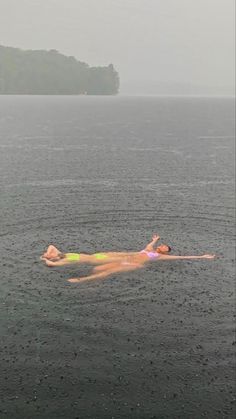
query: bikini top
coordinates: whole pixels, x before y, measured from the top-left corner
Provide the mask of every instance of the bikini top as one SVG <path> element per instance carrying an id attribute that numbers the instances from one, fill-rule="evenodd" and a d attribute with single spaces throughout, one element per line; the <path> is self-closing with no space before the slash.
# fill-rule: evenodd
<path id="1" fill-rule="evenodd" d="M 147 251 L 145 249 L 139 252 L 145 254 L 150 258 L 148 259 L 153 259 L 157 258 L 161 256 L 159 253 L 155 252 L 151 252 Z"/>

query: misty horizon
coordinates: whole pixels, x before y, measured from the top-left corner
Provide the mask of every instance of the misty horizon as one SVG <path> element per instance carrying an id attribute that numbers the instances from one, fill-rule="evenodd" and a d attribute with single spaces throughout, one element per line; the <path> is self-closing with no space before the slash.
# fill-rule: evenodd
<path id="1" fill-rule="evenodd" d="M 177 4 L 174 0 L 160 1 L 128 0 L 124 1 L 100 0 L 98 4 L 95 0 L 49 0 L 44 4 L 37 0 L 23 0 L 17 4 L 12 0 L 0 0 L 0 45 L 29 50 L 48 50 L 55 49 L 67 56 L 74 56 L 77 60 L 87 63 L 91 66 L 106 66 L 112 63 L 120 75 L 120 94 L 178 93 L 182 86 L 184 90 L 183 94 L 218 94 L 235 95 L 235 73 L 235 35 L 234 1 L 212 0 L 180 0 Z"/>

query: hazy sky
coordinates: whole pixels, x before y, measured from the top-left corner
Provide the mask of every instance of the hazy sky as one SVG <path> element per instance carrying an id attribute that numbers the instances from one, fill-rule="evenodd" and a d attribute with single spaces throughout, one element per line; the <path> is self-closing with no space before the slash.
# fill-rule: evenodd
<path id="1" fill-rule="evenodd" d="M 234 0 L 0 0 L 0 44 L 28 49 L 56 49 L 67 55 L 72 55 L 90 65 L 106 65 L 112 62 L 118 71 L 123 82 L 134 80 L 154 80 L 164 82 L 184 82 L 196 84 L 219 86 L 223 85 L 234 86 L 234 35 L 235 25 Z"/>

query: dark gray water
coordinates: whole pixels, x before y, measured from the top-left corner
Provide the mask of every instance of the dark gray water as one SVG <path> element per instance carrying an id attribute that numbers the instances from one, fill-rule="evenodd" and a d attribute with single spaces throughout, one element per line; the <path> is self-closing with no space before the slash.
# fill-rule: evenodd
<path id="1" fill-rule="evenodd" d="M 233 99 L 185 98 L 67 97 L 27 97 L 1 96 L 0 101 L 0 219 L 1 251 L 3 263 L 1 285 L 2 318 L 1 327 L 3 342 L 1 383 L 6 391 L 1 414 L 10 418 L 77 418 L 198 418 L 202 416 L 209 418 L 233 417 L 233 357 L 234 343 L 232 314 L 234 265 L 234 103 Z M 172 247 L 175 254 L 217 253 L 216 261 L 175 262 L 171 264 L 151 265 L 146 270 L 112 277 L 103 282 L 74 287 L 67 284 L 66 278 L 87 273 L 87 267 L 51 271 L 40 264 L 37 259 L 49 242 L 66 251 L 139 250 L 149 241 L 153 233 L 157 233 Z"/>

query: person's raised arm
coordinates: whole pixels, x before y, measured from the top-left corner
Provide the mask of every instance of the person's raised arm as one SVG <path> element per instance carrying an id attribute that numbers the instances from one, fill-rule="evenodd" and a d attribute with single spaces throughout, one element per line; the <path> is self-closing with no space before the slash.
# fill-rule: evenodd
<path id="1" fill-rule="evenodd" d="M 159 259 L 162 260 L 170 260 L 187 259 L 214 259 L 215 257 L 215 255 L 207 254 L 197 256 L 193 255 L 194 256 L 187 256 L 173 255 L 168 255 L 162 254 Z"/>
<path id="2" fill-rule="evenodd" d="M 152 241 L 145 247 L 146 252 L 147 251 L 152 251 L 154 250 L 154 246 L 156 243 L 160 238 L 158 235 L 153 235 Z"/>

